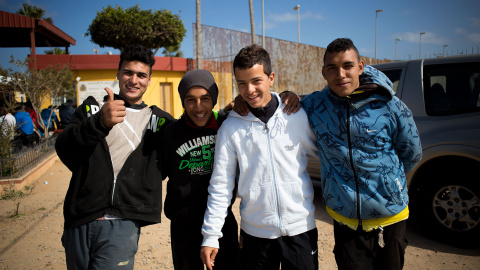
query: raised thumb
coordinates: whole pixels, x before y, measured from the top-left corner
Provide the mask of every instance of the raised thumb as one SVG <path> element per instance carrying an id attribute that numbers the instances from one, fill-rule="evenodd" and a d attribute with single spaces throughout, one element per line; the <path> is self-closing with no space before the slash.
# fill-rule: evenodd
<path id="1" fill-rule="evenodd" d="M 110 88 L 106 87 L 104 90 L 107 92 L 108 96 L 107 102 L 108 101 L 113 101 L 114 99 L 114 94 L 112 90 Z"/>

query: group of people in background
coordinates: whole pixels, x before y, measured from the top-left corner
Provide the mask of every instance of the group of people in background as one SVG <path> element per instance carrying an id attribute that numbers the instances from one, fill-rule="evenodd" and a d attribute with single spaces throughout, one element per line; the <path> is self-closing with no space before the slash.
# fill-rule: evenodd
<path id="1" fill-rule="evenodd" d="M 411 112 L 394 94 L 390 80 L 382 72 L 364 64 L 352 40 L 341 38 L 330 43 L 325 53 L 322 74 L 329 84 L 325 89 L 312 93 L 300 101 L 296 94 L 288 91 L 279 94 L 270 91 L 276 79 L 267 50 L 257 45 L 248 46 L 240 50 L 233 62 L 233 70 L 239 93 L 232 111 L 228 107 L 218 112 L 213 110 L 218 98 L 218 87 L 211 73 L 205 70 L 187 71 L 177 89 L 185 112 L 178 120 L 155 106 L 147 106 L 142 99 L 151 81 L 152 67 L 155 62 L 152 51 L 140 45 L 132 45 L 122 50 L 117 75 L 120 90 L 118 95 L 106 88 L 106 95 L 101 102 L 90 96 L 77 108 L 70 123 L 58 137 L 56 143 L 57 155 L 73 173 L 64 203 L 64 232 L 62 238 L 68 269 L 133 269 L 141 227 L 160 222 L 162 207 L 171 222 L 170 233 L 173 264 L 176 270 L 211 269 L 318 269 L 318 233 L 315 222 L 314 191 L 307 169 L 308 156 L 319 156 L 321 165 L 322 197 L 334 224 L 335 246 L 333 252 L 339 269 L 403 269 L 406 245 L 406 221 L 408 217 L 408 194 L 405 174 L 421 160 L 420 140 Z M 231 209 L 236 198 L 240 200 L 240 227 Z M 162 180 L 168 177 L 164 209 L 162 203 Z"/>
<path id="2" fill-rule="evenodd" d="M 12 151 L 17 152 L 26 147 L 33 147 L 34 143 L 39 143 L 40 139 L 44 137 L 44 133 L 48 132 L 52 133 L 56 130 L 61 130 L 65 128 L 71 120 L 75 111 L 75 110 L 72 106 L 73 102 L 70 98 L 66 103 L 57 108 L 51 106 L 51 105 L 41 111 L 39 118 L 30 101 L 23 103 L 18 103 L 9 109 L 6 105 L 0 106 L 0 119 L 1 129 L 6 136 L 10 138 L 12 145 Z M 58 111 L 60 115 L 60 121 L 58 118 L 56 111 Z M 39 125 L 41 120 L 44 125 Z"/>

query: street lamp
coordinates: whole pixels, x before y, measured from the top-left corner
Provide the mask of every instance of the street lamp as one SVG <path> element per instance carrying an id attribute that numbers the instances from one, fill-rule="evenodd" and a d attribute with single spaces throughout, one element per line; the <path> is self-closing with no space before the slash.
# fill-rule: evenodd
<path id="1" fill-rule="evenodd" d="M 296 5 L 294 8 L 294 10 L 297 10 L 297 14 L 298 28 L 298 43 L 300 43 L 300 16 L 299 12 L 300 8 L 300 5 Z"/>
<path id="2" fill-rule="evenodd" d="M 395 62 L 397 59 L 397 41 L 401 41 L 401 38 L 396 38 L 395 41 Z"/>
<path id="3" fill-rule="evenodd" d="M 379 12 L 383 12 L 383 9 L 378 9 L 380 10 L 376 10 L 376 14 L 375 27 L 375 65 L 377 62 L 377 20 L 378 14 Z"/>
<path id="4" fill-rule="evenodd" d="M 421 32 L 420 35 L 419 51 L 419 59 L 421 59 L 421 39 L 422 35 L 427 34 L 425 32 Z"/>
<path id="5" fill-rule="evenodd" d="M 443 57 L 445 57 L 445 48 L 449 45 L 443 45 Z"/>
<path id="6" fill-rule="evenodd" d="M 266 48 L 265 43 L 265 30 L 264 23 L 265 25 L 264 20 L 264 0 L 262 0 L 262 45 L 264 49 Z"/>

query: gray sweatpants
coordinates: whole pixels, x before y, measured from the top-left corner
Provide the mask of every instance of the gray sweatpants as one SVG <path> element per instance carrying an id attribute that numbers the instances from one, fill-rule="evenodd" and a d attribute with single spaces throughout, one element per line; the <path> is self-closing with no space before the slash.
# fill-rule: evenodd
<path id="1" fill-rule="evenodd" d="M 80 226 L 65 229 L 62 238 L 62 244 L 65 248 L 67 269 L 72 270 L 120 269 L 133 270 L 134 266 L 134 258 L 138 248 L 138 242 L 140 234 L 140 227 L 138 222 L 125 219 L 119 219 L 117 220 L 96 220 Z"/>

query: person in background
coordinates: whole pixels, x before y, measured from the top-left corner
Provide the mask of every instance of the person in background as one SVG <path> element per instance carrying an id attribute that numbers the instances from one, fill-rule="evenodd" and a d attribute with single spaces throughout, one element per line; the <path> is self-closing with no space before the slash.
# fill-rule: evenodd
<path id="1" fill-rule="evenodd" d="M 70 121 L 71 121 L 75 111 L 72 106 L 73 102 L 71 99 L 68 99 L 61 107 L 59 110 L 60 122 L 60 127 L 58 128 L 62 129 L 66 128 Z"/>
<path id="2" fill-rule="evenodd" d="M 407 186 L 405 174 L 417 165 L 422 156 L 420 138 L 411 112 L 403 102 L 396 97 L 392 89 L 392 83 L 384 74 L 372 67 L 366 66 L 360 58 L 358 51 L 350 39 L 340 38 L 329 44 L 325 52 L 322 73 L 328 84 L 324 90 L 315 92 L 305 97 L 301 102 L 308 116 L 310 124 L 316 136 L 321 167 L 322 191 L 327 210 L 334 220 L 334 233 L 335 241 L 334 254 L 339 270 L 360 269 L 403 269 L 405 249 L 407 245 L 406 232 L 406 221 L 409 215 Z"/>
<path id="3" fill-rule="evenodd" d="M 38 129 L 39 128 L 39 124 L 38 122 L 39 120 L 36 112 L 33 107 L 32 103 L 29 101 L 27 101 L 24 106 L 26 111 L 30 114 L 30 118 L 31 117 L 35 127 L 36 128 Z"/>
<path id="4" fill-rule="evenodd" d="M 174 117 L 155 106 L 148 107 L 143 101 L 143 97 L 151 81 L 152 68 L 156 60 L 152 51 L 140 45 L 130 45 L 121 52 L 117 75 L 120 91 L 117 96 L 109 88 L 105 89 L 107 94 L 101 102 L 90 96 L 77 108 L 71 122 L 57 137 L 55 148 L 59 157 L 72 173 L 72 177 L 64 202 L 64 228 L 62 243 L 65 249 L 67 269 L 133 269 L 137 250 L 141 227 L 160 222 L 162 209 L 162 174 L 159 164 L 161 157 L 156 149 L 156 133 L 163 132 L 163 127 Z"/>
<path id="5" fill-rule="evenodd" d="M 41 117 L 44 124 L 47 130 L 42 132 L 51 132 L 58 128 L 60 124 L 56 113 L 53 107 L 51 105 L 41 111 Z"/>
<path id="6" fill-rule="evenodd" d="M 2 131 L 3 135 L 9 137 L 10 140 L 13 141 L 15 136 L 16 120 L 14 116 L 9 112 L 6 106 L 0 106 L 0 130 Z"/>
<path id="7" fill-rule="evenodd" d="M 25 111 L 21 104 L 17 104 L 14 110 L 14 115 L 16 122 L 16 134 L 14 139 L 15 143 L 15 147 L 16 151 L 21 150 L 24 146 L 31 147 L 33 146 L 34 136 L 33 138 L 34 128 L 32 119 L 29 113 Z"/>

